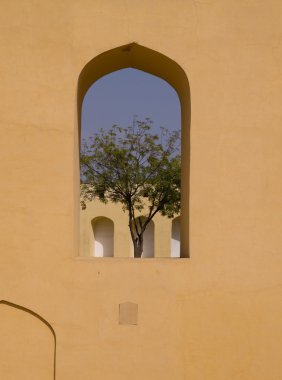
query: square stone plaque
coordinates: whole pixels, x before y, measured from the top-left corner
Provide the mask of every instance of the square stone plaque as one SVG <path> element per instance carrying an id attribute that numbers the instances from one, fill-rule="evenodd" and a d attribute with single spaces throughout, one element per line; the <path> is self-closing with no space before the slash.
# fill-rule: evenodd
<path id="1" fill-rule="evenodd" d="M 119 324 L 124 325 L 137 325 L 138 323 L 138 304 L 137 304 L 130 302 L 125 302 L 120 304 L 119 305 Z"/>

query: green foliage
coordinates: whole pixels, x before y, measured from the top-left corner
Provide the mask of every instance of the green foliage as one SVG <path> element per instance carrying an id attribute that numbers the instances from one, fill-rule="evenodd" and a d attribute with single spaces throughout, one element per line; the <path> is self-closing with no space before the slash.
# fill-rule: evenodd
<path id="1" fill-rule="evenodd" d="M 129 220 L 129 227 L 134 245 L 138 239 L 143 241 L 143 234 L 148 224 L 157 212 L 168 217 L 172 217 L 180 211 L 180 167 L 181 161 L 179 153 L 180 145 L 180 131 L 170 132 L 165 128 L 160 128 L 160 134 L 151 133 L 152 123 L 148 118 L 145 121 L 134 121 L 132 126 L 125 128 L 115 125 L 107 132 L 102 130 L 90 137 L 88 141 L 83 141 L 80 158 L 82 183 L 81 188 L 81 204 L 84 209 L 88 201 L 98 198 L 105 203 L 109 201 L 122 204 L 123 210 L 128 212 Z M 136 211 L 141 212 L 145 218 L 136 218 Z"/>

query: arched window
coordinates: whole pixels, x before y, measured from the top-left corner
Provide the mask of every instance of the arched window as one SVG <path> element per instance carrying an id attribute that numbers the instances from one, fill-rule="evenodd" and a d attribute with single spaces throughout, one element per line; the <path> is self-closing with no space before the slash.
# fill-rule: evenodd
<path id="1" fill-rule="evenodd" d="M 93 237 L 92 252 L 93 257 L 114 257 L 114 223 L 109 218 L 103 217 L 97 217 L 91 221 L 92 227 Z"/>
<path id="2" fill-rule="evenodd" d="M 137 44 L 134 43 L 116 48 L 101 54 L 93 59 L 85 66 L 80 75 L 78 80 L 77 101 L 79 140 L 81 136 L 81 116 L 83 99 L 90 86 L 101 77 L 118 70 L 131 67 L 143 71 L 161 78 L 169 83 L 175 90 L 179 97 L 181 108 L 181 133 L 182 137 L 181 160 L 182 164 L 181 179 L 181 215 L 183 216 L 181 224 L 182 236 L 180 247 L 180 257 L 189 257 L 189 179 L 190 157 L 190 144 L 189 140 L 190 134 L 190 97 L 189 84 L 185 73 L 181 67 L 174 61 L 160 53 Z M 80 144 L 78 143 L 78 150 Z"/>
<path id="3" fill-rule="evenodd" d="M 180 217 L 178 216 L 172 220 L 171 233 L 171 257 L 180 257 Z"/>

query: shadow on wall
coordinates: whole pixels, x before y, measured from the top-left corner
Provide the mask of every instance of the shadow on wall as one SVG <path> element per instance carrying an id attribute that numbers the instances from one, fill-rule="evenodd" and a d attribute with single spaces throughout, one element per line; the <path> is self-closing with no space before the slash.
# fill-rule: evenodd
<path id="1" fill-rule="evenodd" d="M 45 319 L 36 313 L 22 306 L 4 300 L 0 300 L 0 334 L 1 338 L 0 351 L 0 379 L 11 380 L 17 379 L 42 380 L 56 380 L 56 336 L 53 328 Z"/>

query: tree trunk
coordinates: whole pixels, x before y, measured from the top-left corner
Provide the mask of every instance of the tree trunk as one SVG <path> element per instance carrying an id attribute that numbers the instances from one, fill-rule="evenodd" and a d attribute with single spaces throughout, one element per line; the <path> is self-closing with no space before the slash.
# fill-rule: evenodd
<path id="1" fill-rule="evenodd" d="M 143 235 L 139 236 L 136 236 L 135 239 L 133 246 L 134 244 L 134 257 L 137 258 L 141 258 L 143 251 Z"/>

